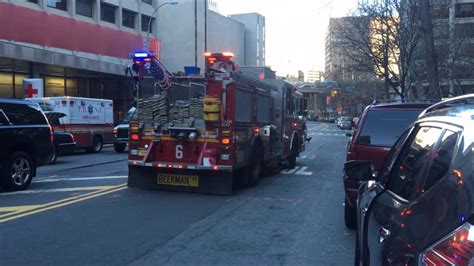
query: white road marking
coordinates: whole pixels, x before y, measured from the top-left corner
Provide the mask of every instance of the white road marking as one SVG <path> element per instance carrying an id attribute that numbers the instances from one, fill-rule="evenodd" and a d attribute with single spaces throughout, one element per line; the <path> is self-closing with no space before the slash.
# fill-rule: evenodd
<path id="1" fill-rule="evenodd" d="M 309 176 L 307 175 L 312 175 L 313 172 L 308 172 L 305 170 L 309 168 L 305 166 L 301 167 L 298 166 L 292 169 L 288 169 L 280 172 L 282 174 L 291 174 L 300 175 L 304 175 Z"/>
<path id="2" fill-rule="evenodd" d="M 292 169 L 288 169 L 280 172 L 283 174 L 292 174 L 298 170 L 299 168 L 300 167 L 296 167 Z"/>
<path id="3" fill-rule="evenodd" d="M 309 167 L 303 166 L 305 167 L 301 167 L 301 169 L 294 173 L 297 175 L 312 175 L 313 172 L 306 172 L 306 169 Z"/>
<path id="4" fill-rule="evenodd" d="M 85 177 L 65 178 L 49 178 L 51 177 L 41 179 L 33 180 L 33 183 L 43 183 L 50 182 L 69 181 L 81 181 L 96 180 L 115 179 L 124 179 L 128 177 L 129 176 L 99 176 L 97 177 Z"/>
<path id="5" fill-rule="evenodd" d="M 81 187 L 65 188 L 45 189 L 35 189 L 37 190 L 31 189 L 33 190 L 17 191 L 13 192 L 1 193 L 0 196 L 16 195 L 25 194 L 34 194 L 45 193 L 64 192 L 85 191 L 103 190 L 108 189 L 114 188 L 116 186 L 95 186 L 91 187 Z"/>

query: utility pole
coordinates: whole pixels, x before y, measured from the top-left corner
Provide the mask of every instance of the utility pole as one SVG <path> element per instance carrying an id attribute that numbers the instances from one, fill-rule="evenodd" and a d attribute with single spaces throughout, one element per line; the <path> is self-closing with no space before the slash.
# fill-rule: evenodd
<path id="1" fill-rule="evenodd" d="M 436 99 L 440 99 L 442 95 L 440 89 L 439 83 L 438 68 L 438 62 L 434 44 L 433 27 L 432 22 L 430 0 L 420 0 L 421 25 L 423 33 L 424 39 L 424 45 L 425 57 L 427 69 L 427 76 L 429 84 L 429 91 L 427 92 L 428 98 Z"/>
<path id="2" fill-rule="evenodd" d="M 194 21 L 195 45 L 195 67 L 199 66 L 198 65 L 198 28 L 197 30 L 198 25 L 197 23 L 198 9 L 197 11 L 198 4 L 197 0 L 194 0 Z"/>

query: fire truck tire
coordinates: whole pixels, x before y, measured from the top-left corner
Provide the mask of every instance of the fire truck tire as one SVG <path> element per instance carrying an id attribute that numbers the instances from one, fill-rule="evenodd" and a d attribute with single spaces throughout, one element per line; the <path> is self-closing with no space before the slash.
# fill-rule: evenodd
<path id="1" fill-rule="evenodd" d="M 124 153 L 126 148 L 126 144 L 124 143 L 114 143 L 114 148 L 115 152 L 120 153 Z"/>
<path id="2" fill-rule="evenodd" d="M 94 137 L 92 142 L 93 146 L 86 149 L 87 152 L 92 153 L 97 153 L 101 152 L 101 151 L 103 147 L 103 142 L 101 137 L 96 135 Z"/>
<path id="3" fill-rule="evenodd" d="M 249 186 L 254 186 L 258 184 L 260 180 L 260 178 L 262 171 L 262 162 L 261 149 L 255 147 L 252 151 L 247 169 L 248 183 Z"/>
<path id="4" fill-rule="evenodd" d="M 296 167 L 296 161 L 298 154 L 297 141 L 294 140 L 292 146 L 292 148 L 290 156 L 287 158 L 288 162 L 288 166 L 291 170 L 292 169 Z"/>

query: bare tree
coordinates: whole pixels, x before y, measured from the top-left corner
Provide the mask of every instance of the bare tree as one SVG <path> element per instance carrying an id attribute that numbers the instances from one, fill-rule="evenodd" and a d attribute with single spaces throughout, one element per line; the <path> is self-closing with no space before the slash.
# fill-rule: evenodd
<path id="1" fill-rule="evenodd" d="M 410 70 L 412 66 L 414 53 L 417 46 L 422 36 L 422 30 L 420 20 L 420 11 L 417 0 L 365 0 L 359 2 L 358 8 L 352 13 L 350 17 L 345 17 L 335 31 L 341 44 L 354 60 L 355 66 L 371 71 L 379 78 L 383 80 L 385 84 L 385 91 L 388 95 L 389 88 L 401 98 L 406 98 L 411 84 L 409 77 Z"/>
<path id="2" fill-rule="evenodd" d="M 438 57 L 435 49 L 433 29 L 433 25 L 431 11 L 431 7 L 430 0 L 420 0 L 421 26 L 423 32 L 424 40 L 424 53 L 426 62 L 427 70 L 427 77 L 430 87 L 428 94 L 429 98 L 437 99 L 441 98 L 441 95 L 439 83 L 438 62 Z"/>

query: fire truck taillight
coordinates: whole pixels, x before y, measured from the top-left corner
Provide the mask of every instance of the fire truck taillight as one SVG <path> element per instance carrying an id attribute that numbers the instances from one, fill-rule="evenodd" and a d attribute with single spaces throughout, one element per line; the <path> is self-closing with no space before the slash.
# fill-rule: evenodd
<path id="1" fill-rule="evenodd" d="M 231 52 L 223 52 L 223 55 L 229 57 L 234 57 L 234 54 Z"/>
<path id="2" fill-rule="evenodd" d="M 137 134 L 132 134 L 130 137 L 131 140 L 135 141 L 139 140 L 139 135 Z"/>
<path id="3" fill-rule="evenodd" d="M 221 143 L 224 145 L 229 145 L 231 142 L 230 138 L 222 138 Z"/>

